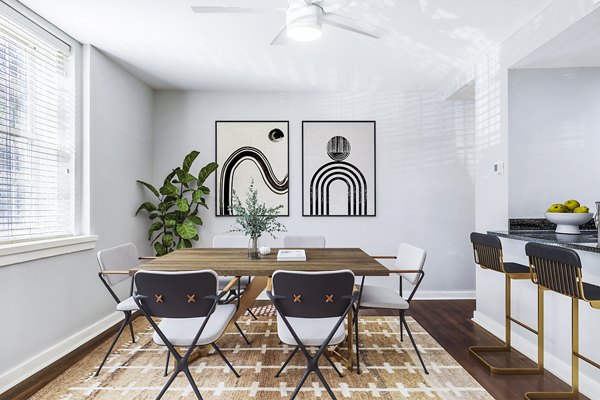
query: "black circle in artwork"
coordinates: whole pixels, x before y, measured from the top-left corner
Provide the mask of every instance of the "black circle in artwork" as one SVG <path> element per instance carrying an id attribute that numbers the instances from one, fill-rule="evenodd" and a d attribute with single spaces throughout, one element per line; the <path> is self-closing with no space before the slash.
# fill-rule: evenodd
<path id="1" fill-rule="evenodd" d="M 275 128 L 270 131 L 268 135 L 269 139 L 273 142 L 278 142 L 282 139 L 283 139 L 285 135 L 284 134 L 282 130 L 278 128 Z"/>
<path id="2" fill-rule="evenodd" d="M 337 161 L 341 161 L 346 159 L 350 155 L 351 147 L 349 141 L 345 137 L 341 136 L 333 136 L 327 143 L 327 153 L 330 158 Z"/>

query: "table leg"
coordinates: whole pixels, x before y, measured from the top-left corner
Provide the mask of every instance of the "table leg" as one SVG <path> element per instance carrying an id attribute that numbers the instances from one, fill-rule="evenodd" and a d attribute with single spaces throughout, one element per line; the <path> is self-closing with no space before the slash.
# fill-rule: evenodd
<path id="1" fill-rule="evenodd" d="M 234 326 L 234 323 L 245 313 L 246 309 L 250 308 L 253 304 L 257 298 L 267 286 L 270 277 L 264 276 L 255 276 L 250 282 L 245 289 L 239 299 L 239 305 L 237 310 L 233 317 L 229 323 L 226 330 Z"/>
<path id="2" fill-rule="evenodd" d="M 347 346 L 347 357 L 343 356 L 339 351 L 341 348 L 341 346 L 336 347 L 331 353 L 331 356 L 341 362 L 349 371 L 353 371 L 354 364 L 353 364 L 355 353 L 354 355 L 353 324 L 353 313 L 351 309 L 347 316 L 347 340 L 346 338 Z"/>

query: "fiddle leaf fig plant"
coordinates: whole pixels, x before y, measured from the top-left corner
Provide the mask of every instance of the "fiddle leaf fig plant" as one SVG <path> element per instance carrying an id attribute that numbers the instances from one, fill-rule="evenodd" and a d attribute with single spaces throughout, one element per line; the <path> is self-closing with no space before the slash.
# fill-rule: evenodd
<path id="1" fill-rule="evenodd" d="M 208 208 L 204 197 L 210 193 L 210 189 L 204 185 L 207 178 L 216 170 L 218 165 L 214 162 L 207 163 L 196 175 L 190 173 L 193 164 L 200 152 L 192 150 L 184 159 L 181 167 L 174 168 L 165 178 L 162 186 L 158 189 L 149 183 L 140 180 L 136 181 L 146 188 L 157 198 L 156 202 L 149 201 L 142 203 L 136 212 L 136 216 L 144 210 L 150 220 L 150 226 L 148 232 L 148 238 L 155 251 L 157 256 L 165 255 L 177 249 L 192 247 L 192 240 L 199 240 L 198 228 L 204 223 L 199 215 L 200 207 Z"/>

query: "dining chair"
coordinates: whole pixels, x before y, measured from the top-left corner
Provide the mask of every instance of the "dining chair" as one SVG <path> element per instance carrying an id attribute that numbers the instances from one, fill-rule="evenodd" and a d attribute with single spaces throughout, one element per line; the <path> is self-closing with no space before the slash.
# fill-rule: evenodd
<path id="1" fill-rule="evenodd" d="M 322 248 L 326 247 L 326 240 L 324 236 L 316 235 L 308 235 L 304 236 L 298 235 L 290 235 L 284 237 L 283 242 L 283 248 L 301 248 L 299 249 L 307 248 Z"/>
<path id="2" fill-rule="evenodd" d="M 175 370 L 158 395 L 157 400 L 161 398 L 179 374 L 184 373 L 198 399 L 202 397 L 189 369 L 188 362 L 191 354 L 196 346 L 211 345 L 236 377 L 240 376 L 215 342 L 221 337 L 235 313 L 237 307 L 233 304 L 219 304 L 219 300 L 225 295 L 225 291 L 218 295 L 218 275 L 212 270 L 173 272 L 139 270 L 134 276 L 136 291 L 133 297 L 135 302 L 154 330 L 153 340 L 157 345 L 166 346 L 176 361 Z M 187 351 L 182 356 L 175 347 L 187 347 Z M 153 318 L 162 318 L 158 325 Z"/>
<path id="3" fill-rule="evenodd" d="M 277 311 L 277 328 L 279 339 L 284 343 L 295 347 L 275 376 L 278 377 L 294 356 L 299 351 L 303 354 L 307 362 L 306 370 L 292 395 L 291 400 L 295 398 L 311 372 L 315 373 L 332 399 L 336 398 L 330 386 L 325 379 L 318 365 L 320 357 L 324 356 L 340 377 L 341 373 L 326 353 L 327 346 L 340 344 L 346 338 L 346 331 L 344 325 L 344 319 L 358 298 L 358 292 L 354 292 L 354 274 L 349 270 L 314 272 L 308 272 L 277 270 L 272 274 L 272 290 L 268 290 L 267 294 Z M 308 351 L 307 347 L 319 347 L 313 356 Z"/>
<path id="4" fill-rule="evenodd" d="M 359 334 L 358 312 L 361 308 L 378 309 L 391 309 L 398 310 L 400 321 L 400 340 L 403 341 L 403 330 L 405 328 L 425 373 L 428 374 L 427 369 L 407 323 L 405 316 L 406 311 L 409 309 L 410 303 L 421 283 L 425 275 L 423 269 L 426 258 L 426 251 L 422 249 L 406 243 L 399 244 L 396 256 L 376 256 L 373 258 L 390 258 L 395 259 L 394 269 L 389 271 L 398 274 L 399 278 L 399 291 L 397 292 L 390 288 L 386 287 L 367 285 L 359 285 L 359 299 L 355 311 L 355 341 L 357 360 L 357 373 L 360 374 Z M 413 289 L 407 299 L 403 298 L 403 279 L 413 285 Z"/>
<path id="5" fill-rule="evenodd" d="M 128 243 L 118 246 L 102 250 L 97 253 L 97 258 L 100 269 L 98 276 L 117 304 L 116 310 L 123 312 L 124 316 L 123 321 L 108 350 L 94 376 L 98 376 L 106 361 L 126 326 L 129 326 L 130 331 L 133 343 L 135 338 L 132 322 L 132 315 L 138 308 L 132 296 L 134 286 L 134 282 L 129 275 L 129 269 L 136 267 L 139 263 L 139 259 L 137 250 L 134 244 Z M 129 279 L 130 285 L 129 295 L 126 299 L 122 300 L 118 297 L 113 288 L 116 285 Z"/>

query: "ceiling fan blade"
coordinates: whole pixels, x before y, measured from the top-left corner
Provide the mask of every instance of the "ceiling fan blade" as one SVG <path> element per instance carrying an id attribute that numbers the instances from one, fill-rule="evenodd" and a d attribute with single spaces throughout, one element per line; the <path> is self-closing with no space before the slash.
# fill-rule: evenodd
<path id="1" fill-rule="evenodd" d="M 322 3 L 322 9 L 327 13 L 334 12 L 347 7 L 352 7 L 356 5 L 356 1 L 352 0 L 327 0 Z"/>
<path id="2" fill-rule="evenodd" d="M 278 8 L 257 8 L 235 7 L 206 6 L 192 6 L 191 8 L 194 13 L 201 13 L 224 14 L 249 14 L 262 13 L 276 11 L 283 11 L 286 9 Z"/>
<path id="3" fill-rule="evenodd" d="M 359 34 L 378 39 L 386 33 L 386 30 L 364 22 L 335 13 L 325 13 L 323 17 L 323 23 L 332 26 Z"/>
<path id="4" fill-rule="evenodd" d="M 270 44 L 272 46 L 279 46 L 288 44 L 289 40 L 289 38 L 287 34 L 287 26 L 284 26 L 274 39 Z"/>

